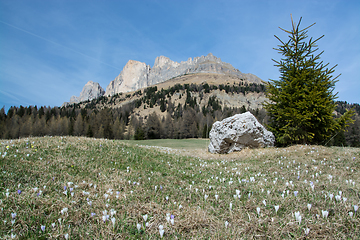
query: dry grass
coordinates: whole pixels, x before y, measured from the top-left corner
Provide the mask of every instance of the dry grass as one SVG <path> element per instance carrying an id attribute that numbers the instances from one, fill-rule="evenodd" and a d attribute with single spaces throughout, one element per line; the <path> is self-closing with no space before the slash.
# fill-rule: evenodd
<path id="1" fill-rule="evenodd" d="M 72 239 L 160 239 L 159 225 L 163 225 L 165 239 L 171 239 L 340 239 L 355 238 L 360 235 L 360 217 L 353 207 L 359 205 L 360 174 L 359 169 L 360 150 L 355 148 L 327 148 L 319 146 L 294 146 L 287 148 L 246 149 L 241 152 L 224 155 L 209 154 L 204 149 L 192 150 L 176 150 L 125 145 L 119 141 L 70 137 L 43 137 L 0 142 L 0 193 L 0 239 L 46 239 L 63 239 L 67 236 Z M 302 222 L 296 221 L 294 214 L 299 210 Z M 173 225 L 167 214 L 175 216 Z M 323 211 L 328 211 L 328 218 L 323 218 Z M 142 215 L 148 214 L 146 226 Z M 309 211 L 307 204 L 313 205 Z M 274 206 L 279 206 L 277 213 Z M 137 224 L 142 225 L 138 231 Z M 309 234 L 304 233 L 308 227 Z M 115 218 L 115 224 L 110 220 Z"/>

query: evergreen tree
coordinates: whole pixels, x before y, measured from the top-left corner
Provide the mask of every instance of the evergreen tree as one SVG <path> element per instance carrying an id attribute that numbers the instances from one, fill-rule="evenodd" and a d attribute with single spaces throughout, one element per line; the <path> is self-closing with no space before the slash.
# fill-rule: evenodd
<path id="1" fill-rule="evenodd" d="M 146 135 L 148 139 L 159 139 L 160 137 L 160 121 L 156 113 L 154 112 L 148 116 L 148 118 L 146 124 Z"/>
<path id="2" fill-rule="evenodd" d="M 136 130 L 134 136 L 134 140 L 143 140 L 145 139 L 145 135 L 143 130 L 141 126 L 139 126 Z"/>
<path id="3" fill-rule="evenodd" d="M 78 117 L 77 115 L 76 120 L 73 126 L 73 135 L 78 136 L 83 136 L 84 134 L 84 124 L 82 115 L 78 114 Z"/>
<path id="4" fill-rule="evenodd" d="M 301 18 L 297 25 L 292 19 L 292 28 L 290 31 L 279 28 L 289 34 L 290 39 L 284 43 L 279 37 L 275 36 L 281 43 L 276 50 L 283 56 L 280 61 L 273 60 L 279 68 L 280 74 L 279 80 L 270 80 L 267 86 L 267 96 L 269 101 L 265 103 L 265 108 L 268 112 L 270 117 L 270 123 L 268 126 L 275 136 L 278 145 L 283 146 L 291 144 L 323 144 L 339 131 L 343 130 L 351 120 L 353 111 L 346 112 L 342 117 L 335 119 L 333 115 L 336 105 L 335 100 L 337 96 L 333 92 L 337 77 L 333 78 L 334 69 L 336 65 L 329 69 L 320 59 L 322 52 L 316 55 L 314 53 L 318 50 L 317 43 L 323 36 L 315 40 L 312 38 L 307 42 L 307 29 L 313 26 L 314 24 L 301 30 L 299 28 L 301 22 Z"/>
<path id="5" fill-rule="evenodd" d="M 93 137 L 93 132 L 90 124 L 88 124 L 86 135 L 88 137 Z"/>

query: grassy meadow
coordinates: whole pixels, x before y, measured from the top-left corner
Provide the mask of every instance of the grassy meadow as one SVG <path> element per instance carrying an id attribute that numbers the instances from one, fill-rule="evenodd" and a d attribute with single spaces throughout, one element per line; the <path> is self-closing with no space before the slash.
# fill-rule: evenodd
<path id="1" fill-rule="evenodd" d="M 159 142 L 132 142 L 72 137 L 44 137 L 13 140 L 0 140 L 0 239 L 210 239 L 355 239 L 360 237 L 360 168 L 360 149 L 299 145 L 285 148 L 246 149 L 239 153 L 220 155 L 196 152 L 204 151 L 206 140 L 163 140 Z M 177 148 L 194 151 L 193 157 L 170 153 L 162 148 L 140 147 L 135 144 L 143 144 Z"/>

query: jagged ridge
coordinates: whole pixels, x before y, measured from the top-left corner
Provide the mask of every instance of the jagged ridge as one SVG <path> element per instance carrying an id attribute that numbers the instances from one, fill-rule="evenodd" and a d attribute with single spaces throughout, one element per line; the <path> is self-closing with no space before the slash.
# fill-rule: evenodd
<path id="1" fill-rule="evenodd" d="M 182 75 L 196 73 L 210 73 L 225 74 L 233 76 L 255 83 L 259 84 L 263 81 L 252 73 L 245 74 L 234 68 L 231 64 L 222 62 L 220 58 L 216 57 L 210 53 L 206 56 L 196 57 L 194 59 L 190 58 L 186 61 L 183 61 L 179 63 L 172 60 L 164 56 L 160 56 L 155 59 L 154 65 L 152 68 L 145 63 L 133 60 L 129 60 L 127 64 L 124 67 L 121 73 L 106 87 L 106 92 L 102 95 L 111 96 L 123 92 L 129 92 L 154 85 Z M 72 98 L 69 103 L 76 103 L 80 101 L 84 101 L 93 99 L 85 94 L 79 98 Z M 86 93 L 90 91 L 85 90 L 86 84 L 82 92 Z M 99 93 L 99 91 L 92 91 Z"/>

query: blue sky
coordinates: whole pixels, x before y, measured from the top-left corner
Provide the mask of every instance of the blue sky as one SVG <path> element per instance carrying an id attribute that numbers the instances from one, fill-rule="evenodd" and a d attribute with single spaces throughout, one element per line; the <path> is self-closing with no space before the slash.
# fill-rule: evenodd
<path id="1" fill-rule="evenodd" d="M 0 0 L 0 108 L 20 105 L 59 106 L 73 95 L 78 95 L 87 81 L 99 82 L 103 89 L 118 75 L 129 59 L 140 61 L 152 66 L 156 57 L 162 55 L 178 62 L 211 53 L 232 65 L 244 73 L 252 73 L 265 80 L 279 78 L 279 72 L 271 59 L 279 60 L 281 55 L 272 49 L 278 45 L 275 35 L 286 41 L 288 36 L 277 27 L 291 29 L 290 13 L 296 22 L 303 16 L 302 26 L 306 27 L 316 21 L 316 25 L 309 29 L 309 36 L 316 38 L 324 34 L 326 36 L 318 42 L 319 49 L 323 51 L 322 60 L 330 66 L 338 64 L 334 75 L 341 74 L 335 90 L 338 94 L 338 99 L 352 103 L 360 103 L 360 0 L 306 0 L 302 1 L 284 0 L 240 0 L 236 1 L 188 0 L 148 1 L 129 0 L 107 1 L 75 0 L 21 0 Z"/>

